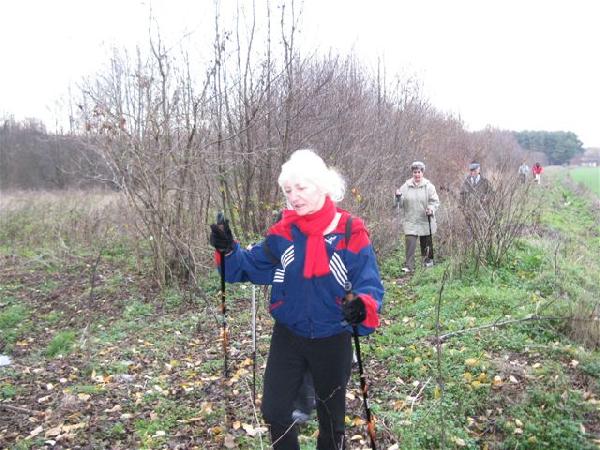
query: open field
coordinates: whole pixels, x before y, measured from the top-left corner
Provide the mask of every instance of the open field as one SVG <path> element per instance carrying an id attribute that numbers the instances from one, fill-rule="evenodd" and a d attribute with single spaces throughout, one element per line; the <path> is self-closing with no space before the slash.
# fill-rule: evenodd
<path id="1" fill-rule="evenodd" d="M 13 362 L 0 368 L 0 448 L 210 449 L 217 448 L 261 449 L 270 447 L 259 412 L 252 403 L 251 285 L 228 286 L 231 376 L 224 380 L 217 275 L 210 271 L 194 290 L 182 286 L 160 290 L 149 280 L 145 246 L 136 244 L 118 199 L 89 198 L 79 197 L 4 197 L 0 234 L 0 352 Z M 411 278 L 401 278 L 402 250 L 380 264 L 387 289 L 382 329 L 362 342 L 380 448 L 422 449 L 439 448 L 490 449 L 595 449 L 600 443 L 600 323 L 598 319 L 600 232 L 598 214 L 590 199 L 580 196 L 566 180 L 546 184 L 534 191 L 540 215 L 517 244 L 504 267 L 476 272 L 447 260 L 428 270 L 420 270 Z M 349 449 L 368 449 L 356 372 L 346 399 Z M 258 288 L 258 393 L 266 359 L 272 322 L 266 310 L 263 288 Z M 316 425 L 313 420 L 301 428 L 303 450 L 314 449 Z"/>
<path id="2" fill-rule="evenodd" d="M 577 167 L 579 168 L 574 168 L 569 171 L 569 175 L 573 180 L 586 186 L 589 190 L 593 192 L 600 197 L 600 167 Z"/>

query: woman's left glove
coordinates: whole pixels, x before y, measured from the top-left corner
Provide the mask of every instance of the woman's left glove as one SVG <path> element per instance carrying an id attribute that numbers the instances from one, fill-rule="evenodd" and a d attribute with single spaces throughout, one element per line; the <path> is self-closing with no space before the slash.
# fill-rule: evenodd
<path id="1" fill-rule="evenodd" d="M 234 246 L 234 241 L 233 236 L 231 230 L 229 226 L 229 220 L 225 219 L 222 223 L 218 224 L 211 224 L 210 244 L 218 251 L 228 253 L 232 251 Z"/>
<path id="2" fill-rule="evenodd" d="M 366 309 L 364 304 L 360 297 L 356 296 L 354 299 L 347 301 L 342 304 L 342 310 L 343 316 L 346 321 L 349 325 L 355 326 L 363 322 L 366 318 Z"/>

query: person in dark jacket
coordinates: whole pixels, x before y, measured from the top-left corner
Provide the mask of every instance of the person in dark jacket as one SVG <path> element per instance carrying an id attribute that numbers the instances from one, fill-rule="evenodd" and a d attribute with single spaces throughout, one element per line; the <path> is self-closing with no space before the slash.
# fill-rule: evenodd
<path id="1" fill-rule="evenodd" d="M 379 314 L 384 292 L 373 248 L 363 221 L 352 216 L 350 240 L 346 241 L 346 224 L 350 217 L 350 213 L 335 206 L 343 197 L 346 188 L 342 177 L 311 150 L 298 150 L 283 164 L 278 181 L 287 203 L 282 219 L 270 228 L 264 241 L 247 250 L 234 241 L 226 221 L 225 226 L 211 225 L 211 243 L 215 248 L 218 268 L 221 252 L 225 255 L 225 275 L 228 282 L 250 281 L 256 284 L 272 284 L 270 312 L 275 321 L 264 378 L 264 389 L 261 409 L 265 422 L 269 424 L 273 448 L 280 450 L 299 449 L 298 432 L 292 417 L 294 403 L 306 372 L 312 376 L 315 389 L 319 427 L 317 450 L 345 449 L 345 393 L 350 374 L 352 356 L 351 333 L 354 325 L 361 335 L 372 333 L 379 324 Z M 350 290 L 358 299 L 350 301 L 344 300 Z"/>
<path id="2" fill-rule="evenodd" d="M 483 201 L 486 197 L 492 193 L 492 188 L 490 183 L 481 173 L 481 167 L 479 163 L 474 161 L 469 164 L 469 174 L 465 179 L 461 188 L 460 193 L 463 204 L 475 201 L 479 202 Z"/>
<path id="3" fill-rule="evenodd" d="M 490 183 L 481 173 L 481 168 L 478 162 L 473 161 L 469 166 L 469 174 L 464 181 L 460 191 L 460 201 L 461 207 L 469 233 L 471 237 L 480 235 L 477 231 L 479 225 L 482 217 L 486 217 L 490 212 L 490 203 L 493 194 L 493 190 Z"/>

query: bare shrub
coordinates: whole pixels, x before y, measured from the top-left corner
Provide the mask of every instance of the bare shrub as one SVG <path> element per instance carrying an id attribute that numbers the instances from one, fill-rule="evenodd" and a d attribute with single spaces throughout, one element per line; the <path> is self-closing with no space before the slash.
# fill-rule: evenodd
<path id="1" fill-rule="evenodd" d="M 238 16 L 229 30 L 220 16 L 216 16 L 211 62 L 195 67 L 183 49 L 180 56 L 153 37 L 150 55 L 116 52 L 107 70 L 85 84 L 79 106 L 88 148 L 93 150 L 109 170 L 99 173 L 123 193 L 135 215 L 140 237 L 151 246 L 155 279 L 159 285 L 195 278 L 196 271 L 209 266 L 206 224 L 211 222 L 217 209 L 225 211 L 237 238 L 248 239 L 264 232 L 271 221 L 273 211 L 283 208 L 283 199 L 276 182 L 280 167 L 294 149 L 310 147 L 320 153 L 327 163 L 338 168 L 348 182 L 348 194 L 341 206 L 366 220 L 379 255 L 384 256 L 396 247 L 401 234 L 393 204 L 394 192 L 410 175 L 408 168 L 412 159 L 426 160 L 428 177 L 440 191 L 450 193 L 463 167 L 474 155 L 494 161 L 495 156 L 514 152 L 509 136 L 491 129 L 479 135 L 467 132 L 459 119 L 438 111 L 422 96 L 416 80 L 390 79 L 381 66 L 374 75 L 353 56 L 343 57 L 335 54 L 303 56 L 294 43 L 299 19 L 292 6 L 279 9 L 281 17 L 271 20 L 270 9 L 261 48 L 252 9 L 246 17 L 250 23 L 245 32 Z M 455 238 L 461 237 L 442 230 L 437 254 L 451 254 L 462 247 Z M 457 210 L 450 197 L 442 206 L 448 226 L 464 231 L 464 225 L 455 224 Z M 484 250 L 488 259 L 490 251 L 502 254 L 505 246 Z M 278 32 L 270 29 L 278 21 Z"/>
<path id="2" fill-rule="evenodd" d="M 467 235 L 470 241 L 470 248 L 476 267 L 480 265 L 489 265 L 493 267 L 499 267 L 505 259 L 509 250 L 514 244 L 516 239 L 520 237 L 533 219 L 536 206 L 529 198 L 530 184 L 520 185 L 513 173 L 500 172 L 497 176 L 492 178 L 493 192 L 487 196 L 474 199 L 469 205 L 461 205 L 461 211 L 466 223 Z"/>

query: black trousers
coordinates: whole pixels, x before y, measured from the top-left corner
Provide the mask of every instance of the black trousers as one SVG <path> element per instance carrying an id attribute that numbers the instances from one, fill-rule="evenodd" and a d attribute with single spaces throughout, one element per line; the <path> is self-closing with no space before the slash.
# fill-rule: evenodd
<path id="1" fill-rule="evenodd" d="M 298 336 L 282 325 L 276 323 L 273 331 L 264 379 L 264 389 L 261 409 L 264 419 L 270 426 L 273 448 L 277 450 L 299 450 L 297 426 L 292 422 L 293 405 L 303 381 L 305 373 L 309 371 L 313 378 L 316 398 L 319 433 L 317 444 L 318 450 L 335 450 L 344 448 L 345 393 L 351 369 L 352 353 L 351 335 L 347 333 L 320 339 L 311 339 Z"/>
<path id="2" fill-rule="evenodd" d="M 316 407 L 315 392 L 314 385 L 310 371 L 307 370 L 304 375 L 302 383 L 300 387 L 296 398 L 293 403 L 293 410 L 299 410 L 309 416 Z"/>

